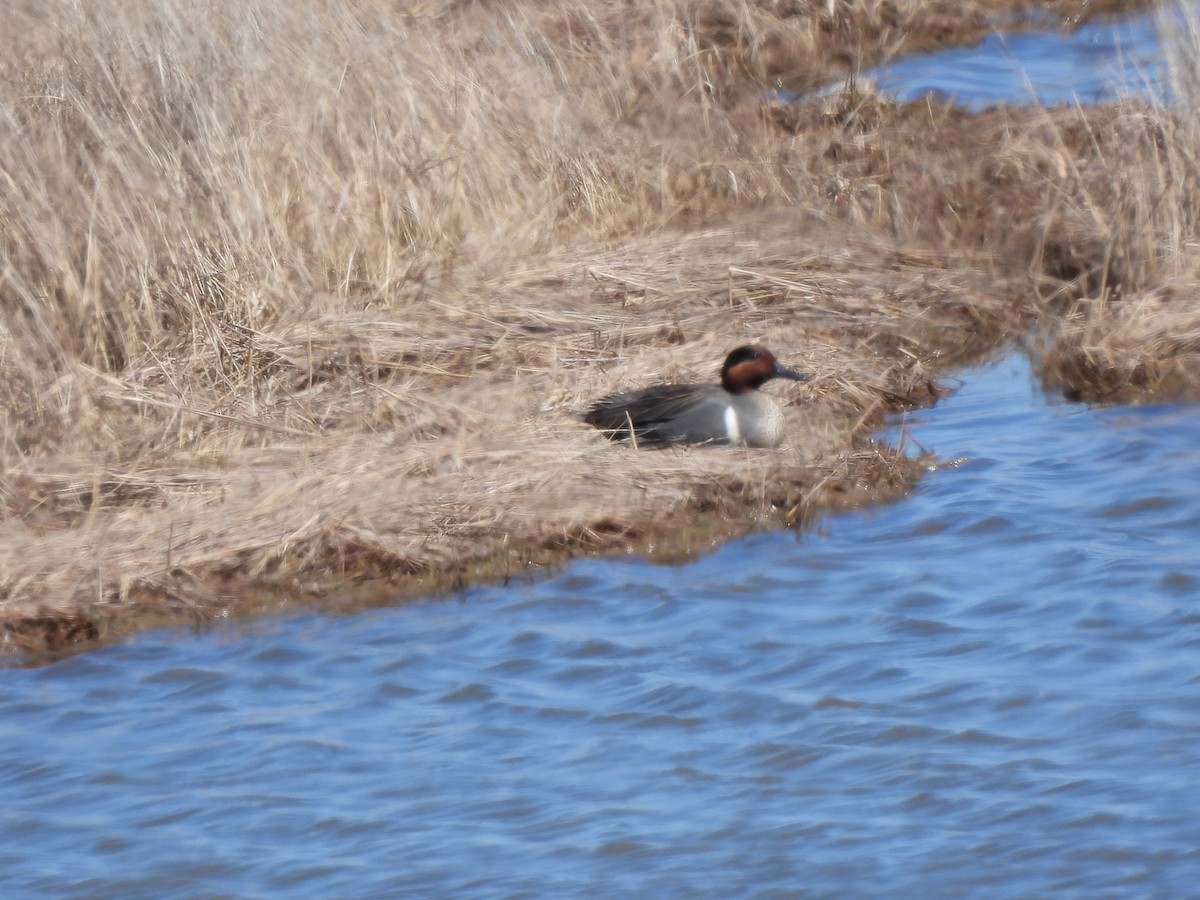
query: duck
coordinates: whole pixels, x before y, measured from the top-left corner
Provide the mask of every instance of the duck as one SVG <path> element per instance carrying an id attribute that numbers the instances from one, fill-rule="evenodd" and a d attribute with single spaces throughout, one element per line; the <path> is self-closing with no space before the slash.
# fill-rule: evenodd
<path id="1" fill-rule="evenodd" d="M 783 442 L 785 417 L 779 405 L 769 397 L 758 392 L 758 388 L 774 377 L 807 382 L 812 376 L 782 365 L 765 346 L 739 346 L 727 354 L 721 369 L 719 384 L 660 384 L 638 390 L 611 394 L 596 401 L 584 415 L 584 421 L 602 431 L 613 440 L 631 438 L 635 445 L 639 442 L 658 444 L 699 443 L 737 444 L 757 448 L 775 448 Z"/>

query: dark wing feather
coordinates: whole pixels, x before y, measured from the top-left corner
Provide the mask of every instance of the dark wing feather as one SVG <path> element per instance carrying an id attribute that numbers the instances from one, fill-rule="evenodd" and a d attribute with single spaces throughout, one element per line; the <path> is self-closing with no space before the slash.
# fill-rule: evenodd
<path id="1" fill-rule="evenodd" d="M 605 432 L 613 439 L 629 437 L 630 420 L 639 439 L 654 441 L 665 440 L 658 430 L 660 425 L 678 417 L 696 401 L 696 385 L 663 385 L 648 389 L 613 394 L 598 400 L 584 416 L 584 421 Z"/>

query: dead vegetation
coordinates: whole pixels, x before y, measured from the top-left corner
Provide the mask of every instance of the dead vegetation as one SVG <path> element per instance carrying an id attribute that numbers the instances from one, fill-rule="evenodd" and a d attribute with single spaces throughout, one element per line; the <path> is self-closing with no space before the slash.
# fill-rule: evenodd
<path id="1" fill-rule="evenodd" d="M 780 102 L 775 88 L 820 85 L 894 53 L 977 38 L 1002 4 L 836 2 L 489 4 L 331 0 L 300 10 L 273 0 L 204 6 L 178 0 L 154 4 L 9 4 L 0 14 L 0 237 L 0 618 L 9 646 L 61 645 L 159 621 L 197 621 L 267 605 L 435 590 L 513 574 L 581 552 L 630 548 L 669 555 L 695 551 L 762 520 L 803 522 L 817 510 L 896 496 L 915 477 L 915 463 L 868 438 L 886 412 L 935 402 L 938 368 L 972 358 L 1039 323 L 1048 378 L 1089 399 L 1159 388 L 1195 390 L 1197 363 L 1189 249 L 1194 245 L 1194 125 L 1149 108 L 963 111 L 922 102 L 902 106 L 857 87 L 803 103 Z M 575 418 L 595 395 L 659 378 L 708 380 L 731 345 L 759 339 L 817 378 L 807 387 L 769 387 L 789 405 L 792 438 L 779 452 L 715 448 L 637 452 L 610 444 Z M 1076 23 L 1087 4 L 1060 3 L 1054 16 Z"/>

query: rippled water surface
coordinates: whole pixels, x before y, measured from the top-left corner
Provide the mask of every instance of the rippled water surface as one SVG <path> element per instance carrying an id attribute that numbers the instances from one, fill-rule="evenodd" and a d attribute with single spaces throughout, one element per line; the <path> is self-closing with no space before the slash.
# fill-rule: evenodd
<path id="1" fill-rule="evenodd" d="M 946 459 L 969 454 L 969 462 L 932 473 L 910 498 L 878 510 L 827 518 L 816 533 L 762 533 L 680 568 L 619 560 L 586 560 L 539 584 L 473 590 L 460 598 L 345 616 L 293 618 L 197 635 L 157 632 L 39 669 L 0 671 L 0 895 L 203 896 L 572 895 L 760 896 L 777 894 L 987 896 L 1189 896 L 1200 874 L 1200 408 L 1172 406 L 1099 410 L 1045 403 L 1020 358 L 968 372 L 961 393 L 907 423 L 908 436 Z"/>

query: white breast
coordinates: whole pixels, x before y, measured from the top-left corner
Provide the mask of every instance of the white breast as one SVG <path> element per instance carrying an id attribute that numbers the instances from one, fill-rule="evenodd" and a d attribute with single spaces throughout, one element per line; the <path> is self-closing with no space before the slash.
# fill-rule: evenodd
<path id="1" fill-rule="evenodd" d="M 739 420 L 737 412 L 731 404 L 725 407 L 724 416 L 724 422 L 726 437 L 730 442 L 739 442 L 742 437 Z"/>
<path id="2" fill-rule="evenodd" d="M 771 398 L 758 394 L 755 398 L 755 407 L 752 412 L 748 411 L 746 416 L 740 422 L 742 438 L 748 446 L 755 447 L 771 448 L 779 446 L 783 439 L 785 427 L 785 418 L 782 410 Z"/>

